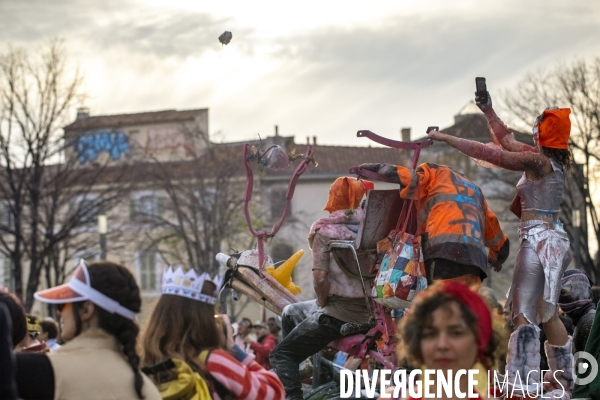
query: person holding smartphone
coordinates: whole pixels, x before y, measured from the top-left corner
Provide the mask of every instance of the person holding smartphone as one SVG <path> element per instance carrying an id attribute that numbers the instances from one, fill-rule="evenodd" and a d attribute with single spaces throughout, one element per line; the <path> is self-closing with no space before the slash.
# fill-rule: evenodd
<path id="1" fill-rule="evenodd" d="M 520 218 L 519 233 L 521 245 L 516 261 L 508 302 L 512 303 L 512 319 L 516 330 L 510 337 L 507 361 L 508 384 L 514 383 L 517 371 L 524 383 L 520 388 L 531 394 L 540 393 L 539 363 L 540 359 L 539 326 L 540 322 L 549 340 L 544 345 L 551 371 L 547 373 L 543 381 L 551 381 L 551 385 L 545 385 L 545 391 L 560 397 L 562 393 L 569 396 L 573 388 L 572 341 L 559 318 L 557 304 L 561 289 L 561 278 L 572 258 L 569 239 L 558 218 L 566 173 L 571 169 L 571 153 L 569 149 L 569 140 L 571 125 L 569 118 L 570 109 L 553 107 L 545 110 L 535 120 L 533 126 L 534 146 L 518 142 L 512 133 L 493 111 L 491 98 L 487 92 L 485 97 L 477 95 L 476 102 L 487 118 L 492 138 L 497 147 L 448 135 L 435 130 L 428 133 L 428 138 L 444 142 L 470 157 L 513 171 L 523 171 L 523 175 L 516 187 L 517 195 L 510 209 Z"/>

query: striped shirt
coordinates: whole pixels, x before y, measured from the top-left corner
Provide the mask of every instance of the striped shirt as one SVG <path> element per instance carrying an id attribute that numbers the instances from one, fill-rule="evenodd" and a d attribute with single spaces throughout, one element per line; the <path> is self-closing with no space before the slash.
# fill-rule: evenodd
<path id="1" fill-rule="evenodd" d="M 222 350 L 213 350 L 209 355 L 206 367 L 212 378 L 218 381 L 229 392 L 233 399 L 238 400 L 272 400 L 285 399 L 285 390 L 280 380 L 274 372 L 266 370 L 255 361 L 253 355 L 249 355 L 241 362 Z M 218 393 L 213 393 L 214 400 L 222 400 Z"/>

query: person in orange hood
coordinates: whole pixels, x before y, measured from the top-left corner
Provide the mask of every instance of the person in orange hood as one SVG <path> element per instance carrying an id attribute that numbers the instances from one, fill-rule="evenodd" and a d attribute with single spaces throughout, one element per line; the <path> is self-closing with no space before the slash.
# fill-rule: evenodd
<path id="1" fill-rule="evenodd" d="M 329 193 L 329 198 L 324 210 L 332 213 L 339 210 L 350 209 L 357 209 L 365 194 L 374 188 L 374 184 L 372 182 L 365 180 L 358 180 L 352 177 L 339 177 L 331 186 Z"/>
<path id="2" fill-rule="evenodd" d="M 546 397 L 569 398 L 574 386 L 572 362 L 572 341 L 558 315 L 558 299 L 561 292 L 561 277 L 572 259 L 569 239 L 558 218 L 565 181 L 565 171 L 569 171 L 571 162 L 569 140 L 571 125 L 569 117 L 571 110 L 567 108 L 549 108 L 536 118 L 533 127 L 534 146 L 520 143 L 497 116 L 492 107 L 491 98 L 488 93 L 487 103 L 477 103 L 486 116 L 495 146 L 459 138 L 436 131 L 429 132 L 430 139 L 442 141 L 474 159 L 491 163 L 496 166 L 516 171 L 523 171 L 523 175 L 516 188 L 517 195 L 510 209 L 520 218 L 519 233 L 521 244 L 507 301 L 512 304 L 512 317 L 516 331 L 510 336 L 507 360 L 507 371 L 509 386 L 519 377 L 528 376 L 527 382 L 514 386 L 517 393 L 532 396 L 540 395 L 540 361 L 539 326 L 540 322 L 548 339 L 544 345 L 550 369 L 543 380 Z"/>

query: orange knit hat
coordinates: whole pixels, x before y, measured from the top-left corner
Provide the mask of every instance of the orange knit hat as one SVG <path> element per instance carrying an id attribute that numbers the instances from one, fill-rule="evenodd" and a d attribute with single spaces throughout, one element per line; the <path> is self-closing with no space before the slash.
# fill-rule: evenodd
<path id="1" fill-rule="evenodd" d="M 329 193 L 329 198 L 324 210 L 325 210 L 331 213 L 343 209 L 353 209 L 358 208 L 363 197 L 366 193 L 374 188 L 374 183 L 366 180 L 358 180 L 352 177 L 339 177 L 331 186 Z"/>
<path id="2" fill-rule="evenodd" d="M 568 149 L 568 143 L 571 127 L 571 123 L 569 117 L 571 110 L 568 108 L 561 108 L 557 109 L 547 109 L 543 112 L 539 126 L 539 144 L 543 147 L 558 149 Z"/>

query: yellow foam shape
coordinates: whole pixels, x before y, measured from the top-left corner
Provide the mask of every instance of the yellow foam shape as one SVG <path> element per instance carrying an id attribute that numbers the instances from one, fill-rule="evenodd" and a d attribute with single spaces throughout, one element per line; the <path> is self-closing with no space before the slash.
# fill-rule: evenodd
<path id="1" fill-rule="evenodd" d="M 301 292 L 301 288 L 294 284 L 292 280 L 292 273 L 294 268 L 304 253 L 304 250 L 299 250 L 277 268 L 273 266 L 268 266 L 265 270 L 283 286 L 288 290 L 294 295 Z"/>

